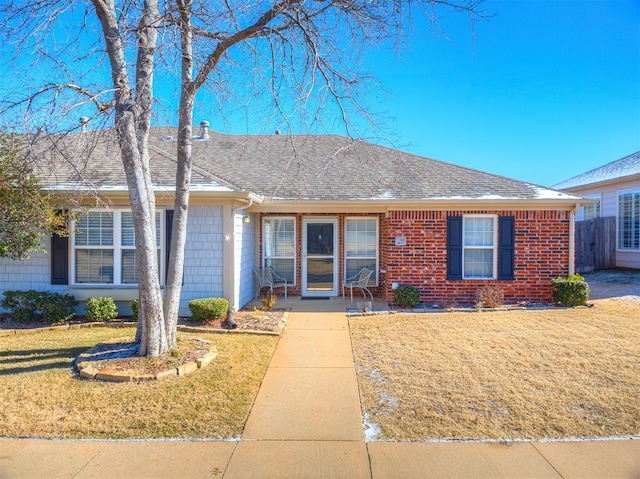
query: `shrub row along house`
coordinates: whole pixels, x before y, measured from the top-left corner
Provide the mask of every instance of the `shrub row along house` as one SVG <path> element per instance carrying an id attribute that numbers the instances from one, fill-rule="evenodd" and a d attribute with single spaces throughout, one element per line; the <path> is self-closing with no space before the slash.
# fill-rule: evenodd
<path id="1" fill-rule="evenodd" d="M 551 302 L 551 279 L 572 273 L 574 214 L 583 200 L 577 196 L 339 136 L 327 135 L 305 136 L 277 135 L 233 136 L 210 132 L 204 121 L 198 136 L 194 137 L 192 190 L 180 314 L 188 314 L 187 301 L 198 297 L 222 296 L 238 309 L 251 300 L 257 292 L 253 268 L 271 266 L 289 282 L 288 294 L 312 297 L 339 296 L 342 280 L 366 267 L 372 270 L 373 294 L 390 302 L 397 285 L 412 285 L 419 288 L 423 304 L 474 304 L 477 289 L 483 285 L 499 285 L 508 301 Z M 137 296 L 137 276 L 132 222 L 124 173 L 113 131 L 105 130 L 49 138 L 51 145 L 42 156 L 45 186 L 59 194 L 98 191 L 101 203 L 86 202 L 69 238 L 50 238 L 43 253 L 21 262 L 0 259 L 0 290 L 32 289 L 64 292 L 81 301 L 93 296 L 109 296 L 125 304 Z M 157 195 L 158 256 L 164 279 L 171 233 L 175 162 L 175 128 L 154 128 L 151 135 L 152 173 Z"/>

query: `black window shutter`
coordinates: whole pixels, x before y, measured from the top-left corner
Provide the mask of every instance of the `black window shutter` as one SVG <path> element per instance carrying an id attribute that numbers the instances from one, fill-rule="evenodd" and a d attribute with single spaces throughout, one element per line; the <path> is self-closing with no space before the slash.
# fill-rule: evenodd
<path id="1" fill-rule="evenodd" d="M 462 242 L 463 236 L 462 232 L 463 218 L 462 216 L 453 216 L 447 218 L 447 279 L 452 280 L 462 280 Z"/>
<path id="2" fill-rule="evenodd" d="M 51 237 L 51 246 L 50 250 L 51 256 L 51 285 L 69 285 L 69 252 L 68 248 L 69 242 L 69 238 L 53 234 Z"/>
<path id="3" fill-rule="evenodd" d="M 171 243 L 172 235 L 172 228 L 173 224 L 174 210 L 166 210 L 165 223 L 166 221 L 166 254 L 165 269 L 165 273 L 168 274 L 169 260 Z"/>
<path id="4" fill-rule="evenodd" d="M 513 216 L 499 217 L 498 246 L 498 280 L 514 280 L 514 261 L 515 239 L 515 230 L 514 226 L 515 220 Z"/>

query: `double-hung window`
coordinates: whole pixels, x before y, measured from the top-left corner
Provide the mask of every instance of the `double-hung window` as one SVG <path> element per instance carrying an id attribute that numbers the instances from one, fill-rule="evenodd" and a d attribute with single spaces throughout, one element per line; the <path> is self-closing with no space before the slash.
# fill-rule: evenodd
<path id="1" fill-rule="evenodd" d="M 296 259 L 295 255 L 296 249 L 295 218 L 263 218 L 263 266 L 273 268 L 277 275 L 286 278 L 288 284 L 295 284 L 295 263 Z"/>
<path id="2" fill-rule="evenodd" d="M 462 251 L 463 279 L 494 279 L 496 276 L 496 268 L 497 264 L 496 257 L 497 234 L 496 221 L 496 216 L 480 215 L 469 215 L 463 217 L 463 246 Z"/>
<path id="3" fill-rule="evenodd" d="M 622 250 L 640 250 L 640 191 L 627 192 L 619 193 L 618 200 L 618 248 Z"/>
<path id="4" fill-rule="evenodd" d="M 131 211 L 116 210 L 114 211 L 90 211 L 81 215 L 75 223 L 75 227 L 73 235 L 73 284 L 96 284 L 129 285 L 137 284 L 138 278 L 135 243 L 135 236 Z M 162 213 L 156 212 L 156 241 L 159 265 L 162 257 Z"/>
<path id="5" fill-rule="evenodd" d="M 377 218 L 358 217 L 345 219 L 345 278 L 354 277 L 363 267 L 372 270 L 373 274 L 371 278 L 374 284 L 378 284 L 378 222 Z"/>
<path id="6" fill-rule="evenodd" d="M 75 224 L 74 246 L 75 266 L 75 283 L 114 284 L 114 214 L 110 212 L 88 212 L 80 217 Z"/>

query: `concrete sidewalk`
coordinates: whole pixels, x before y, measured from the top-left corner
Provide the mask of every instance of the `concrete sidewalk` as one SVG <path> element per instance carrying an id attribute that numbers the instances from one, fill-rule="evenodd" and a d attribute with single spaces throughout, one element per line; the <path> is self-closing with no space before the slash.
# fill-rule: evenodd
<path id="1" fill-rule="evenodd" d="M 357 384 L 347 321 L 342 301 L 302 302 L 298 300 L 269 366 L 240 442 L 183 442 L 161 441 L 125 442 L 22 440 L 0 439 L 0 479 L 45 478 L 81 479 L 118 478 L 278 478 L 384 479 L 389 478 L 640 478 L 640 441 L 620 441 L 517 443 L 508 445 L 488 443 L 365 443 Z"/>

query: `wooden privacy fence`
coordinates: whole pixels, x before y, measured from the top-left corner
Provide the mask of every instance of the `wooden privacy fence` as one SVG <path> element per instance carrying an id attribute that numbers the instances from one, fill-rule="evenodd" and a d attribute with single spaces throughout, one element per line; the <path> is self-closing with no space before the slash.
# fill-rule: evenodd
<path id="1" fill-rule="evenodd" d="M 616 217 L 604 217 L 590 220 L 579 221 L 575 223 L 575 268 L 576 272 L 580 273 L 603 269 L 614 268 L 616 260 Z"/>

